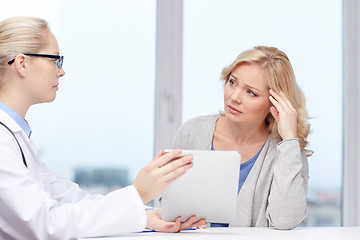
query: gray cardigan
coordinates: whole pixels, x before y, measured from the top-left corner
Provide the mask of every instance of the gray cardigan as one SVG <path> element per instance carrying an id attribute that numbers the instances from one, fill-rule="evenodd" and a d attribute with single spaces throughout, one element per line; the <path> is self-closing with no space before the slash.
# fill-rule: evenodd
<path id="1" fill-rule="evenodd" d="M 307 193 L 309 174 L 308 162 L 305 153 L 300 147 L 298 139 L 293 139 L 281 141 L 275 138 L 270 135 L 240 191 L 238 195 L 236 220 L 229 225 L 233 227 L 274 227 L 278 229 L 291 229 L 302 223 L 306 217 L 307 205 L 306 199 Z M 215 115 L 203 116 L 192 119 L 183 124 L 177 133 L 174 140 L 173 147 L 191 150 L 210 150 L 214 133 L 216 122 L 220 115 Z"/>

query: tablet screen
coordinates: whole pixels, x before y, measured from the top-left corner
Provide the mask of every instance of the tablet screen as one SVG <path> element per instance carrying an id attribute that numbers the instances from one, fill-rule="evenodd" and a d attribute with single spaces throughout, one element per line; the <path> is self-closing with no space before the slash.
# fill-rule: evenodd
<path id="1" fill-rule="evenodd" d="M 227 223 L 232 222 L 235 218 L 240 168 L 240 154 L 235 151 L 219 151 L 183 150 L 182 154 L 193 154 L 193 167 L 182 176 L 176 180 L 166 189 L 161 198 L 162 216 L 164 221 L 175 221 L 178 216 L 181 216 L 182 221 L 186 221 L 191 216 L 196 215 L 198 220 L 204 217 L 207 222 Z"/>

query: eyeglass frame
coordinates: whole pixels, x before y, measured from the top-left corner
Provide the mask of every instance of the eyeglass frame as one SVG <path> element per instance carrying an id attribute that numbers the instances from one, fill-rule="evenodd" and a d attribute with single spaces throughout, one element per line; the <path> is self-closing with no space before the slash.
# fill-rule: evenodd
<path id="1" fill-rule="evenodd" d="M 58 68 L 62 68 L 64 56 L 54 55 L 44 54 L 28 53 L 24 53 L 22 54 L 29 56 L 42 57 L 56 59 L 60 60 L 56 63 L 58 67 Z M 8 63 L 10 66 L 13 62 L 14 64 L 15 59 L 15 58 L 11 60 Z"/>

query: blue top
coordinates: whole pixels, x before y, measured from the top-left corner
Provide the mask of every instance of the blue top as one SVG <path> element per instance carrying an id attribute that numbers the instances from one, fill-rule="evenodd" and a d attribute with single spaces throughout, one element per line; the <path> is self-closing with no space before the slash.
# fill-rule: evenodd
<path id="1" fill-rule="evenodd" d="M 258 153 L 252 158 L 249 160 L 245 162 L 240 165 L 240 174 L 239 178 L 238 193 L 239 193 L 241 188 L 245 181 L 252 168 L 256 161 L 263 147 L 262 145 L 262 147 Z"/>
<path id="2" fill-rule="evenodd" d="M 29 125 L 25 119 L 23 118 L 16 112 L 4 103 L 0 102 L 0 109 L 4 111 L 15 120 L 25 133 L 26 134 L 29 139 L 32 132 L 32 131 Z"/>
<path id="3" fill-rule="evenodd" d="M 259 152 L 252 158 L 244 163 L 241 164 L 240 167 L 239 183 L 238 188 L 238 192 L 239 194 L 240 190 L 246 179 L 253 166 L 257 159 L 264 145 L 263 145 Z M 212 142 L 211 150 L 214 150 L 213 144 Z"/>
<path id="4" fill-rule="evenodd" d="M 249 160 L 245 162 L 240 165 L 240 173 L 239 178 L 238 193 L 239 193 L 241 188 L 245 181 L 252 168 L 258 157 L 262 149 L 265 144 L 264 144 L 260 150 L 254 157 Z M 211 223 L 211 227 L 228 227 L 229 225 L 230 224 L 224 223 Z M 213 143 L 212 141 L 211 151 L 212 150 L 214 150 Z"/>

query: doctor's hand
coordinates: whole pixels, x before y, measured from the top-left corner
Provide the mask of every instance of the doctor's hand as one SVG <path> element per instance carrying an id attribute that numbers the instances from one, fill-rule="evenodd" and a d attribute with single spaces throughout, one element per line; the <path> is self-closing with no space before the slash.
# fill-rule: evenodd
<path id="1" fill-rule="evenodd" d="M 283 140 L 293 138 L 297 138 L 297 112 L 291 103 L 289 99 L 285 96 L 283 92 L 277 93 L 271 89 L 269 91 L 270 95 L 269 99 L 273 105 L 270 109 L 271 114 L 272 114 L 276 121 L 278 126 L 278 130 L 279 134 Z"/>
<path id="2" fill-rule="evenodd" d="M 193 159 L 191 155 L 187 155 L 180 157 L 181 151 L 180 149 L 176 149 L 170 152 L 166 153 L 162 151 L 159 152 L 152 162 L 151 162 L 142 169 L 141 169 L 136 178 L 133 184 L 142 199 L 143 203 L 146 203 L 151 200 L 158 196 L 165 190 L 167 186 L 185 173 L 188 169 L 192 167 L 192 159 Z"/>
<path id="3" fill-rule="evenodd" d="M 181 224 L 181 219 L 182 218 L 178 217 L 175 222 L 167 222 L 163 221 L 161 216 L 162 216 L 160 208 L 156 210 L 147 210 L 147 224 L 146 228 L 152 230 L 160 232 L 178 232 L 185 229 L 192 228 L 204 228 L 206 225 L 206 220 L 202 219 L 196 222 L 193 222 L 196 220 L 196 216 L 192 216 L 186 221 L 182 223 Z"/>

